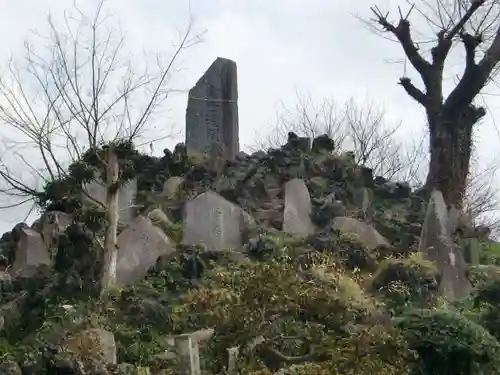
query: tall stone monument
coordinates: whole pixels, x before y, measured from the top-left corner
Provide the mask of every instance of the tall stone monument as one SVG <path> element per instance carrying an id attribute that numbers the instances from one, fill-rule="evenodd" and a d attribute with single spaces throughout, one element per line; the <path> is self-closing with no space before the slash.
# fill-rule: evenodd
<path id="1" fill-rule="evenodd" d="M 218 57 L 189 92 L 186 114 L 186 146 L 188 152 L 208 153 L 213 143 L 222 143 L 224 146 L 226 158 L 233 161 L 239 150 L 239 139 L 238 106 L 237 67 L 234 61 Z"/>

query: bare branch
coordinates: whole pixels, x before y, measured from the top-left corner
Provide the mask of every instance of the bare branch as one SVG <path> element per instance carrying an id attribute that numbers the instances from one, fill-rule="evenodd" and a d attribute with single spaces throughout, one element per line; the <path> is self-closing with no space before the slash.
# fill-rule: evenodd
<path id="1" fill-rule="evenodd" d="M 402 77 L 399 84 L 403 87 L 408 94 L 410 96 L 419 103 L 423 105 L 426 105 L 427 101 L 426 100 L 426 95 L 419 89 L 411 83 L 411 79 L 406 77 Z"/>
<path id="2" fill-rule="evenodd" d="M 352 99 L 338 106 L 333 100 L 326 99 L 322 101 L 320 105 L 316 105 L 313 99 L 297 93 L 297 104 L 289 110 L 286 106 L 278 116 L 278 120 L 267 138 L 257 137 L 258 148 L 279 147 L 287 142 L 287 133 L 292 131 L 301 136 L 312 138 L 326 133 L 333 140 L 337 151 L 353 150 L 358 164 L 372 168 L 375 174 L 389 179 L 407 177 L 414 181 L 420 178 L 421 163 L 427 151 L 422 147 L 414 148 L 414 154 L 406 153 L 404 147 L 395 137 L 400 124 L 391 125 L 384 111 L 376 108 L 372 103 L 360 106 Z"/>
<path id="3" fill-rule="evenodd" d="M 429 74 L 430 63 L 424 59 L 420 53 L 410 34 L 410 23 L 408 20 L 411 10 L 407 13 L 406 17 L 401 17 L 396 27 L 387 20 L 388 14 L 383 14 L 378 7 L 372 7 L 371 9 L 376 17 L 375 21 L 381 25 L 385 30 L 392 33 L 397 38 L 410 62 L 420 75 L 427 86 L 430 77 Z"/>

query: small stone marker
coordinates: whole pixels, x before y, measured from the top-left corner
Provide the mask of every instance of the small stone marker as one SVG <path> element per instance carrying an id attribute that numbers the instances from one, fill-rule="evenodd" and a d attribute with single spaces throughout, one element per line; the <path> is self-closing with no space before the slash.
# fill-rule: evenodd
<path id="1" fill-rule="evenodd" d="M 226 349 L 228 354 L 228 361 L 227 372 L 230 374 L 235 373 L 237 368 L 237 362 L 239 355 L 239 347 L 232 347 Z"/>
<path id="2" fill-rule="evenodd" d="M 204 244 L 209 250 L 218 251 L 236 249 L 241 247 L 242 235 L 242 231 L 254 223 L 253 218 L 240 207 L 226 200 L 218 194 L 210 191 L 201 194 L 194 199 L 189 201 L 185 204 L 183 243 L 189 245 L 195 245 Z"/>
<path id="3" fill-rule="evenodd" d="M 309 192 L 305 183 L 302 179 L 293 179 L 284 184 L 285 196 L 285 200 L 283 222 L 283 231 L 287 233 L 306 236 L 314 233 L 314 227 L 310 217 L 312 208 L 310 196 Z"/>
<path id="4" fill-rule="evenodd" d="M 461 252 L 454 243 L 449 232 L 450 226 L 446 204 L 440 191 L 434 190 L 431 194 L 424 223 L 422 229 L 419 247 L 419 251 L 423 254 L 425 258 L 434 262 L 441 275 L 441 284 L 440 282 L 441 293 L 450 300 L 455 300 L 464 297 L 469 293 L 471 286 L 467 278 L 467 265 L 463 257 Z"/>
<path id="5" fill-rule="evenodd" d="M 25 267 L 30 266 L 36 266 L 42 264 L 50 265 L 51 263 L 49 253 L 40 233 L 30 228 L 23 228 L 20 233 L 20 239 L 17 245 L 17 249 L 14 262 L 10 271 L 12 275 Z"/>
<path id="6" fill-rule="evenodd" d="M 182 375 L 201 375 L 199 348 L 199 343 L 210 339 L 214 333 L 214 329 L 204 329 L 195 332 L 182 334 L 174 336 L 170 336 L 166 338 L 167 344 L 175 347 L 177 353 L 180 357 L 180 365 L 178 373 Z M 169 355 L 165 356 L 169 358 Z"/>
<path id="7" fill-rule="evenodd" d="M 213 143 L 222 142 L 225 147 L 226 159 L 233 160 L 239 151 L 238 103 L 237 67 L 234 61 L 218 57 L 189 92 L 186 114 L 186 145 L 188 152 L 208 153 Z"/>
<path id="8" fill-rule="evenodd" d="M 199 352 L 199 345 L 197 341 L 192 338 L 190 334 L 185 335 L 179 335 L 176 339 L 176 346 L 180 356 L 181 373 L 183 373 L 186 375 L 201 375 Z"/>

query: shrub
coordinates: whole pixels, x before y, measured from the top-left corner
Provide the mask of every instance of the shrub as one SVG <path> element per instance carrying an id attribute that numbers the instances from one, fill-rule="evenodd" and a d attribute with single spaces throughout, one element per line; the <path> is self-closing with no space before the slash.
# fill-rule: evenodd
<path id="1" fill-rule="evenodd" d="M 427 307 L 435 300 L 438 295 L 438 272 L 432 263 L 421 259 L 416 255 L 412 255 L 404 259 L 388 259 L 383 262 L 373 277 L 371 285 L 371 290 L 381 296 L 389 309 L 395 313 L 399 313 L 409 306 L 415 304 L 421 307 Z"/>
<path id="2" fill-rule="evenodd" d="M 474 297 L 474 306 L 476 311 L 479 316 L 479 319 L 482 324 L 492 335 L 498 339 L 500 339 L 500 279 L 493 279 L 480 285 Z"/>
<path id="3" fill-rule="evenodd" d="M 377 325 L 370 327 L 364 327 L 358 330 L 349 337 L 335 341 L 332 347 L 330 360 L 315 362 L 309 362 L 287 366 L 278 372 L 284 375 L 361 375 L 411 375 L 411 365 L 417 358 L 416 354 L 409 349 L 406 341 L 398 330 L 393 327 Z M 266 370 L 253 371 L 252 375 L 271 375 L 272 371 Z"/>
<path id="4" fill-rule="evenodd" d="M 500 370 L 500 343 L 483 327 L 454 312 L 442 310 L 434 310 L 422 309 L 405 313 L 402 317 L 397 319 L 397 326 L 401 329 L 408 340 L 411 348 L 417 352 L 420 358 L 416 373 L 424 375 L 455 375 L 498 374 Z"/>
<path id="5" fill-rule="evenodd" d="M 500 267 L 493 265 L 479 264 L 481 265 L 469 265 L 467 272 L 467 276 L 469 280 L 474 287 L 479 287 L 490 281 L 494 279 L 500 279 Z"/>
<path id="6" fill-rule="evenodd" d="M 347 325 L 367 321 L 375 311 L 374 301 L 368 296 L 364 295 L 358 284 L 329 264 L 315 264 L 307 271 L 299 272 L 296 264 L 273 259 L 265 262 L 244 262 L 223 267 L 217 266 L 207 272 L 201 286 L 186 293 L 174 304 L 172 314 L 174 328 L 180 332 L 190 331 L 207 327 L 216 327 L 212 357 L 216 363 L 224 355 L 226 348 L 237 345 L 245 345 L 260 335 L 267 338 L 280 336 L 307 337 L 311 342 L 325 346 L 337 336 L 345 334 Z M 302 355 L 303 347 L 297 347 L 286 355 Z"/>
<path id="7" fill-rule="evenodd" d="M 488 242 L 481 242 L 480 259 L 480 263 L 485 264 L 500 265 L 500 244 L 496 243 Z"/>

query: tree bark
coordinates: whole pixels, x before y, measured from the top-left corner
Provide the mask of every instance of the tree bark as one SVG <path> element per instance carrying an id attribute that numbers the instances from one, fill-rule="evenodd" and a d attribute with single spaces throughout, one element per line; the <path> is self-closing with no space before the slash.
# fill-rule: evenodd
<path id="1" fill-rule="evenodd" d="M 426 187 L 429 190 L 436 189 L 441 191 L 446 202 L 450 206 L 452 205 L 458 208 L 462 207 L 471 156 L 472 146 L 472 132 L 474 124 L 480 119 L 483 109 L 479 109 L 471 105 L 464 110 L 457 109 L 448 111 L 443 111 L 436 116 L 428 115 L 430 135 L 430 156 L 429 171 L 427 176 Z"/>
<path id="2" fill-rule="evenodd" d="M 116 283 L 117 277 L 116 273 L 117 269 L 117 258 L 118 254 L 117 239 L 117 234 L 119 214 L 119 197 L 117 185 L 119 177 L 119 163 L 113 145 L 109 145 L 107 152 L 106 163 L 106 180 L 107 192 L 106 199 L 107 221 L 104 242 L 104 265 L 102 283 L 102 294 L 111 285 Z"/>

